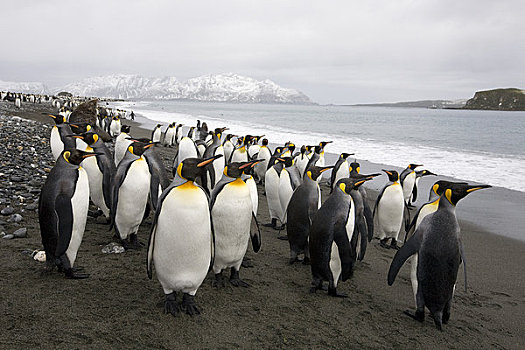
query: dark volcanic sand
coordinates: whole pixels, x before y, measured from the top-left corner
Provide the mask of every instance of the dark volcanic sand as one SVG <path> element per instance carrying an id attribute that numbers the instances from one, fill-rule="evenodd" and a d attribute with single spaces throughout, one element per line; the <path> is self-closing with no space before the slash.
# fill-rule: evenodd
<path id="1" fill-rule="evenodd" d="M 218 291 L 211 288 L 211 272 L 197 293 L 196 300 L 203 314 L 195 317 L 184 315 L 177 317 L 163 314 L 163 292 L 155 276 L 149 281 L 145 270 L 146 249 L 115 255 L 101 254 L 102 247 L 111 241 L 112 233 L 107 231 L 108 226 L 98 224 L 89 217 L 76 265 L 84 267 L 92 276 L 85 280 L 67 280 L 60 274 L 43 275 L 43 265 L 21 252 L 25 249 L 41 249 L 37 212 L 24 210 L 22 225 L 4 224 L 7 234 L 19 227 L 28 227 L 28 238 L 9 240 L 0 239 L 0 303 L 2 318 L 0 329 L 0 349 L 26 349 L 31 347 L 52 348 L 208 348 L 212 349 L 251 348 L 509 348 L 525 348 L 525 290 L 524 286 L 525 244 L 485 232 L 474 226 L 460 221 L 469 270 L 469 286 L 467 294 L 463 289 L 463 278 L 460 273 L 450 321 L 440 333 L 428 315 L 423 325 L 402 314 L 403 310 L 414 307 L 408 266 L 403 267 L 393 287 L 386 286 L 386 273 L 395 251 L 381 249 L 375 240 L 369 245 L 365 260 L 356 267 L 353 279 L 339 284 L 339 290 L 350 295 L 345 299 L 330 298 L 323 292 L 309 294 L 310 268 L 301 264 L 288 266 L 288 243 L 277 239 L 277 231 L 262 227 L 263 245 L 258 255 L 249 250 L 254 267 L 241 270 L 241 277 L 252 285 L 249 289 L 230 287 Z M 14 112 L 4 102 L 0 102 L 0 115 L 18 115 L 47 122 L 47 118 L 38 114 L 46 106 Z M 266 199 L 259 190 L 259 223 L 268 222 Z M 146 243 L 150 225 L 143 222 L 138 237 Z M 160 147 L 163 156 L 171 161 L 171 150 Z M 148 135 L 148 131 L 131 130 L 135 136 Z M 329 193 L 324 186 L 323 199 Z M 22 207 L 15 206 L 17 213 Z"/>

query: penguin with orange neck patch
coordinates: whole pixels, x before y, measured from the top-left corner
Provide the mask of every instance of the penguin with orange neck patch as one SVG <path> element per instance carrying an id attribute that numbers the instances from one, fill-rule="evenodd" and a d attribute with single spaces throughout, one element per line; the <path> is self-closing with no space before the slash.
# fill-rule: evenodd
<path id="1" fill-rule="evenodd" d="M 463 198 L 476 190 L 492 187 L 488 185 L 470 185 L 463 183 L 455 183 L 446 188 L 440 198 L 437 210 L 423 219 L 414 234 L 395 255 L 389 269 L 388 276 L 388 284 L 392 285 L 401 267 L 407 259 L 417 253 L 418 257 L 417 268 L 417 274 L 416 310 L 415 314 L 404 313 L 423 323 L 425 315 L 425 306 L 429 310 L 437 328 L 442 331 L 442 325 L 449 322 L 451 307 L 459 266 L 464 259 L 463 249 L 460 234 L 460 229 L 456 215 L 456 205 Z"/>
<path id="2" fill-rule="evenodd" d="M 251 222 L 255 217 L 253 213 L 253 205 L 249 187 L 242 179 L 244 169 L 250 166 L 255 162 L 233 162 L 224 168 L 224 175 L 211 194 L 210 208 L 215 237 L 215 255 L 213 269 L 215 276 L 214 286 L 223 288 L 224 284 L 222 273 L 224 269 L 230 268 L 230 283 L 235 286 L 249 287 L 248 283 L 240 279 L 239 272 L 250 238 L 254 252 L 258 252 L 261 245 L 261 237 L 259 229 L 250 230 Z"/>
<path id="3" fill-rule="evenodd" d="M 152 268 L 155 264 L 156 275 L 163 289 L 165 296 L 165 312 L 174 315 L 181 311 L 191 315 L 201 313 L 194 300 L 195 294 L 205 278 L 213 261 L 214 243 L 208 196 L 205 190 L 194 181 L 205 173 L 205 167 L 223 155 L 216 155 L 208 159 L 187 158 L 178 165 L 173 183 L 161 194 L 153 223 L 148 245 L 147 266 L 148 277 L 152 279 Z M 182 301 L 179 305 L 176 292 L 183 292 Z"/>
<path id="4" fill-rule="evenodd" d="M 76 279 L 89 277 L 89 275 L 78 272 L 74 265 L 84 232 L 89 203 L 89 185 L 87 173 L 79 164 L 87 158 L 95 156 L 95 154 L 74 149 L 66 149 L 61 154 L 41 190 L 38 213 L 42 241 L 46 255 L 47 269 L 52 270 L 56 265 L 61 272 L 65 272 L 66 277 Z"/>
<path id="5" fill-rule="evenodd" d="M 112 189 L 111 227 L 115 227 L 116 234 L 121 241 L 125 249 L 137 249 L 141 247 L 137 238 L 137 232 L 143 218 L 148 200 L 150 190 L 151 176 L 148 165 L 143 154 L 146 150 L 154 145 L 153 143 L 134 142 L 129 147 L 124 157 L 120 162 L 113 180 Z"/>

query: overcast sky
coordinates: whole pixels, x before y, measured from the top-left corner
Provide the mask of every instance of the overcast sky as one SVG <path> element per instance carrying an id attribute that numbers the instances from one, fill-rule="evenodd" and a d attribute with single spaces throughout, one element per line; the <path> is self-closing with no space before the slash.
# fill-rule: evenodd
<path id="1" fill-rule="evenodd" d="M 137 74 L 148 76 L 173 76 L 184 79 L 206 74 L 232 72 L 260 79 L 270 79 L 283 86 L 300 90 L 317 102 L 339 104 L 417 100 L 469 98 L 477 90 L 499 87 L 525 87 L 525 0 L 436 0 L 282 1 L 227 1 L 223 0 L 193 1 L 29 1 L 17 0 L 1 3 L 0 11 L 0 80 L 17 81 L 43 81 L 47 86 L 55 87 L 87 77 L 116 73 Z"/>

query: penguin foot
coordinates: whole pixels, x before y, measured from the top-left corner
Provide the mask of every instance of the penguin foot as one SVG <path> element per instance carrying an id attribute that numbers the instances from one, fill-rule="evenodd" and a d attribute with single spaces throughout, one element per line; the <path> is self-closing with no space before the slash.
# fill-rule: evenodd
<path id="1" fill-rule="evenodd" d="M 286 235 L 283 235 L 276 237 L 280 240 L 288 241 L 288 236 Z"/>
<path id="2" fill-rule="evenodd" d="M 65 269 L 65 274 L 66 278 L 71 279 L 82 279 L 89 278 L 90 275 L 86 273 L 80 273 L 76 272 L 72 269 L 67 269 L 66 271 Z"/>
<path id="3" fill-rule="evenodd" d="M 286 226 L 287 225 L 283 224 L 280 226 L 274 226 L 273 229 L 276 230 L 280 231 L 283 230 Z"/>
<path id="4" fill-rule="evenodd" d="M 392 249 L 399 250 L 400 248 L 397 243 L 397 240 L 393 239 L 392 240 L 392 241 L 390 245 L 391 250 Z"/>
<path id="5" fill-rule="evenodd" d="M 242 262 L 241 266 L 245 268 L 252 268 L 254 267 L 253 263 L 252 263 L 250 258 L 246 257 L 244 257 Z"/>
<path id="6" fill-rule="evenodd" d="M 194 300 L 194 296 L 184 293 L 183 296 L 183 300 L 181 304 L 181 310 L 185 312 L 187 314 L 191 316 L 200 314 L 200 311 L 196 304 Z"/>
<path id="7" fill-rule="evenodd" d="M 164 311 L 167 315 L 169 313 L 176 317 L 179 312 L 180 312 L 180 308 L 176 301 L 176 294 L 174 291 L 173 293 L 166 295 L 166 298 L 164 304 Z"/>
<path id="8" fill-rule="evenodd" d="M 264 227 L 270 227 L 275 228 L 277 224 L 277 220 L 276 218 L 272 218 L 270 223 L 263 224 Z"/>
<path id="9" fill-rule="evenodd" d="M 295 262 L 299 262 L 300 261 L 297 256 L 290 258 L 289 261 L 289 265 L 293 265 Z"/>
<path id="10" fill-rule="evenodd" d="M 344 298 L 348 297 L 348 295 L 344 293 L 341 293 L 337 292 L 336 288 L 328 288 L 328 295 L 333 297 Z"/>
<path id="11" fill-rule="evenodd" d="M 215 278 L 212 282 L 212 287 L 217 288 L 215 289 L 225 288 L 225 284 L 224 279 L 222 275 L 222 272 L 215 274 Z"/>
<path id="12" fill-rule="evenodd" d="M 385 238 L 380 240 L 380 246 L 386 249 L 388 249 L 391 247 L 387 244 L 389 239 L 390 238 Z"/>
<path id="13" fill-rule="evenodd" d="M 424 312 L 424 311 L 415 311 L 417 312 L 413 313 L 409 310 L 405 310 L 403 313 L 408 316 L 417 321 L 422 322 L 423 322 L 425 317 Z"/>
<path id="14" fill-rule="evenodd" d="M 305 256 L 302 262 L 303 265 L 310 265 L 310 258 Z"/>
<path id="15" fill-rule="evenodd" d="M 246 288 L 250 287 L 250 284 L 240 279 L 239 275 L 239 271 L 235 270 L 236 269 L 232 267 L 231 269 L 230 284 L 231 284 L 236 287 L 242 287 Z"/>

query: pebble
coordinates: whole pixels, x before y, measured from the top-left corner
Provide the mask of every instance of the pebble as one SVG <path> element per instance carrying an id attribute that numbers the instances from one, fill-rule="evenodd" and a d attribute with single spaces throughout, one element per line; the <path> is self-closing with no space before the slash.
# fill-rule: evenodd
<path id="1" fill-rule="evenodd" d="M 34 252 L 33 258 L 35 261 L 44 262 L 46 261 L 46 255 L 45 251 L 34 251 L 33 254 Z"/>
<path id="2" fill-rule="evenodd" d="M 107 254 L 117 254 L 124 253 L 125 251 L 124 247 L 114 242 L 112 242 L 102 248 L 102 253 Z"/>
<path id="3" fill-rule="evenodd" d="M 14 235 L 12 234 L 7 234 L 3 236 L 2 239 L 13 239 L 14 237 Z"/>
<path id="4" fill-rule="evenodd" d="M 13 233 L 13 235 L 14 237 L 19 238 L 23 238 L 27 237 L 27 228 L 21 228 L 17 230 Z"/>
<path id="5" fill-rule="evenodd" d="M 8 220 L 8 222 L 17 223 L 21 222 L 23 218 L 22 215 L 18 214 L 12 214 Z"/>
<path id="6" fill-rule="evenodd" d="M 26 210 L 36 210 L 38 208 L 38 204 L 37 203 L 34 203 L 30 204 L 26 206 Z"/>
<path id="7" fill-rule="evenodd" d="M 10 215 L 14 213 L 15 209 L 11 207 L 7 207 L 3 209 L 0 212 L 0 214 L 5 215 L 5 216 Z"/>

